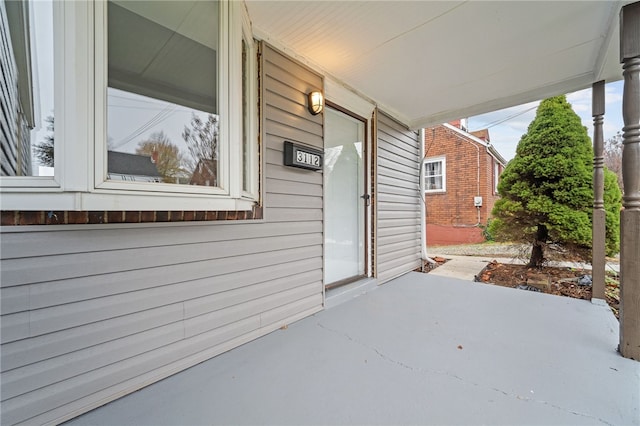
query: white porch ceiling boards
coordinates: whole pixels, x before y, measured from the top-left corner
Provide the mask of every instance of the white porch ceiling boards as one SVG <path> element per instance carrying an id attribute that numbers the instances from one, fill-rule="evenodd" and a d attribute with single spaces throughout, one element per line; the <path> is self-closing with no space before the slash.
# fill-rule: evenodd
<path id="1" fill-rule="evenodd" d="M 487 112 L 584 88 L 599 80 L 621 80 L 622 71 L 619 62 L 619 38 L 618 15 L 621 7 L 631 1 L 468 1 L 464 2 L 400 1 L 290 1 L 246 0 L 256 35 L 342 81 L 415 128 Z"/>

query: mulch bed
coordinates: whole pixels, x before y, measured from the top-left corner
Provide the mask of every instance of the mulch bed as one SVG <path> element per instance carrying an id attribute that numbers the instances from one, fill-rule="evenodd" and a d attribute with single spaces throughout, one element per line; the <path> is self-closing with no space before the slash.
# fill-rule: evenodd
<path id="1" fill-rule="evenodd" d="M 549 294 L 590 300 L 592 291 L 591 285 L 579 285 L 579 279 L 586 275 L 590 275 L 590 271 L 578 270 L 570 268 L 547 267 L 537 268 L 528 268 L 523 265 L 503 264 L 492 260 L 476 277 L 476 281 L 484 283 L 533 291 L 538 291 Z M 608 278 L 605 291 L 606 299 L 614 314 L 618 319 L 619 297 L 618 277 Z"/>
<path id="2" fill-rule="evenodd" d="M 414 271 L 418 272 L 422 272 L 427 273 L 435 269 L 439 266 L 447 262 L 449 260 L 448 259 L 441 257 L 433 257 L 432 260 L 433 260 L 437 263 L 434 264 L 425 260 L 423 260 L 423 264 L 422 268 L 419 268 Z"/>

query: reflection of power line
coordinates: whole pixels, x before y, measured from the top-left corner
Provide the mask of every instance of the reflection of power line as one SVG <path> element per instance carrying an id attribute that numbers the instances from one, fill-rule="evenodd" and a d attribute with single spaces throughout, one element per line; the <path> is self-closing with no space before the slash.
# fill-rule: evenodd
<path id="1" fill-rule="evenodd" d="M 192 111 L 192 109 L 184 106 L 173 104 L 152 98 L 144 97 L 144 98 L 140 95 L 133 97 L 122 96 L 109 93 L 109 102 L 108 107 L 136 108 L 160 109 L 165 107 L 169 105 L 173 105 L 178 110 L 188 111 Z M 119 105 L 112 103 L 112 99 L 121 99 L 126 101 L 130 103 L 135 102 L 150 105 L 145 107 L 141 106 L 127 105 Z"/>
<path id="2" fill-rule="evenodd" d="M 142 103 L 162 105 L 163 106 L 167 105 L 167 103 L 165 102 L 159 101 L 152 98 L 142 98 L 142 96 L 138 95 L 134 98 L 135 97 L 131 97 L 116 95 L 110 92 L 108 96 L 110 100 L 111 99 L 113 98 L 122 99 L 131 102 L 138 102 Z"/>
<path id="3" fill-rule="evenodd" d="M 119 108 L 132 109 L 153 110 L 157 111 L 163 109 L 159 104 L 158 107 L 151 107 L 133 106 L 121 105 L 109 104 L 109 108 Z M 184 108 L 175 108 L 174 112 L 191 113 L 194 111 L 192 109 Z"/>
<path id="4" fill-rule="evenodd" d="M 514 114 L 503 119 L 500 119 L 490 123 L 483 127 L 486 129 L 490 128 L 507 121 L 524 114 L 536 108 L 537 108 L 538 104 L 520 112 Z"/>
<path id="5" fill-rule="evenodd" d="M 168 118 L 172 113 L 175 108 L 175 105 L 167 105 L 164 109 L 157 114 L 126 137 L 122 139 L 117 143 L 113 145 L 112 149 L 118 148 L 128 143 L 148 130 Z"/>

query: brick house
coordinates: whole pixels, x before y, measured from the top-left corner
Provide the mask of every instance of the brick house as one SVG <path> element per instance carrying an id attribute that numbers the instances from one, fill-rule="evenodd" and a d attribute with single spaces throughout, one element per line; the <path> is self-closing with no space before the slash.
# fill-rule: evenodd
<path id="1" fill-rule="evenodd" d="M 485 241 L 481 230 L 486 226 L 496 199 L 498 179 L 506 164 L 505 160 L 490 143 L 489 133 L 487 129 L 471 132 L 466 131 L 465 120 L 458 120 L 425 129 L 425 149 L 424 168 L 426 216 L 426 236 L 428 244 L 437 245 L 472 243 Z"/>

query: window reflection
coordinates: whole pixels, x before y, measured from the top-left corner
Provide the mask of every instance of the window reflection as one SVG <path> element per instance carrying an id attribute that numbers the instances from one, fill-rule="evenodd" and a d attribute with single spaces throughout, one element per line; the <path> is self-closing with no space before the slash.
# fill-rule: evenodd
<path id="1" fill-rule="evenodd" d="M 2 106 L 0 113 L 1 154 L 0 167 L 2 176 L 37 176 L 52 175 L 54 162 L 53 59 L 53 34 L 52 1 L 0 1 L 0 102 Z"/>
<path id="2" fill-rule="evenodd" d="M 218 106 L 218 3 L 211 1 L 109 1 L 108 6 L 108 123 L 107 127 L 108 179 L 210 186 L 218 186 L 219 125 Z"/>

